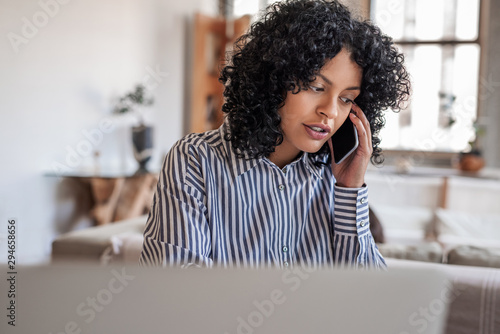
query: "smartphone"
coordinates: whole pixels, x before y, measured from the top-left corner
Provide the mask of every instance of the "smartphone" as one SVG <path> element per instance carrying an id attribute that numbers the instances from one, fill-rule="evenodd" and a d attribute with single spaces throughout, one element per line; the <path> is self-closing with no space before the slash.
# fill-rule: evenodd
<path id="1" fill-rule="evenodd" d="M 359 144 L 358 136 L 357 131 L 349 116 L 348 116 L 346 120 L 335 133 L 332 137 L 332 143 L 334 154 L 334 160 L 336 164 L 340 163 L 353 152 L 355 151 Z"/>

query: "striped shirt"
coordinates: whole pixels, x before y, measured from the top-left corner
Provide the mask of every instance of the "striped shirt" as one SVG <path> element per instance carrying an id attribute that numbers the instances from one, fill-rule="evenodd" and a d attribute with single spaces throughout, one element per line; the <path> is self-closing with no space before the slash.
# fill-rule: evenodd
<path id="1" fill-rule="evenodd" d="M 144 233 L 144 241 L 140 261 L 140 265 L 167 266 L 245 267 L 256 268 L 305 266 L 311 267 L 340 265 L 344 266 L 386 268 L 385 261 L 379 252 L 369 229 L 367 188 L 343 188 L 335 185 L 335 179 L 329 166 L 320 166 L 314 163 L 319 157 L 305 153 L 298 159 L 281 169 L 267 158 L 253 159 L 243 159 L 236 157 L 229 142 L 223 139 L 228 127 L 224 124 L 218 129 L 199 134 L 189 134 L 175 144 L 165 158 Z"/>

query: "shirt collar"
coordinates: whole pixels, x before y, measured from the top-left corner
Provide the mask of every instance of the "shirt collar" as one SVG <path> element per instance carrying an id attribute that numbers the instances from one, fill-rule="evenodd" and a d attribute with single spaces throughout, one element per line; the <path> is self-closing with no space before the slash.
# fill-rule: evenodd
<path id="1" fill-rule="evenodd" d="M 262 161 L 262 158 L 250 158 L 246 152 L 243 152 L 244 157 L 241 158 L 237 156 L 233 149 L 230 141 L 225 140 L 225 135 L 230 132 L 227 116 L 219 129 L 223 144 L 234 177 L 235 178 L 245 173 L 251 169 L 260 162 Z"/>
<path id="2" fill-rule="evenodd" d="M 245 173 L 263 161 L 266 158 L 249 158 L 246 152 L 243 152 L 244 156 L 243 158 L 238 157 L 235 153 L 232 147 L 231 142 L 224 139 L 226 134 L 230 132 L 227 118 L 226 117 L 219 129 L 223 144 L 225 150 L 235 178 Z M 290 165 L 300 162 L 304 164 L 307 170 L 320 179 L 322 179 L 322 171 L 324 167 L 315 163 L 319 161 L 325 162 L 327 157 L 321 157 L 305 152 L 299 159 L 291 163 Z"/>
<path id="3" fill-rule="evenodd" d="M 329 167 L 325 165 L 327 158 L 326 156 L 310 155 L 312 154 L 305 152 L 302 158 L 307 169 L 314 175 L 320 179 L 322 179 L 323 169 Z M 319 163 L 321 162 L 322 164 Z"/>

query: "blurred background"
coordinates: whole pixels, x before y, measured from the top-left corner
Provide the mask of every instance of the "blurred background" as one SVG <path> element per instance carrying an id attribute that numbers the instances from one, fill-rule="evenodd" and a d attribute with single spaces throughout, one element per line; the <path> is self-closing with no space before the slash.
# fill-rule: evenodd
<path id="1" fill-rule="evenodd" d="M 220 122 L 221 87 L 216 78 L 221 59 L 234 41 L 268 4 L 268 0 L 86 0 L 0 0 L 0 74 L 2 157 L 0 180 L 0 239 L 2 247 L 1 262 L 5 262 L 8 219 L 17 220 L 17 259 L 26 265 L 50 261 L 52 241 L 61 234 L 147 213 L 161 162 L 172 145 L 185 134 L 215 128 Z M 458 174 L 475 179 L 498 180 L 500 165 L 499 133 L 500 121 L 500 21 L 500 0 L 343 0 L 357 16 L 372 19 L 387 34 L 393 37 L 405 55 L 413 84 L 413 96 L 408 108 L 398 113 L 387 112 L 386 127 L 381 133 L 386 159 L 384 168 L 392 175 L 420 173 L 441 177 Z M 500 195 L 495 188 L 486 195 L 494 204 Z M 134 175 L 141 160 L 149 172 Z M 403 184 L 400 178 L 391 177 L 392 182 L 385 179 L 381 184 Z M 466 153 L 472 153 L 474 160 L 460 163 Z"/>

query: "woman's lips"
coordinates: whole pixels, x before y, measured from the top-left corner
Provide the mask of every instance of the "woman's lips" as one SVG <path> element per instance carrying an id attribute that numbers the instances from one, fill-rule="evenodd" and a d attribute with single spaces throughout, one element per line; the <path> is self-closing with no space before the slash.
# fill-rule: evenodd
<path id="1" fill-rule="evenodd" d="M 312 123 L 308 124 L 303 124 L 311 128 L 319 128 L 323 130 L 325 132 L 331 132 L 331 128 L 327 125 L 322 123 Z"/>
<path id="2" fill-rule="evenodd" d="M 304 124 L 305 129 L 307 133 L 312 139 L 319 140 L 325 139 L 329 134 L 331 130 L 329 127 L 322 124 L 307 124 L 309 125 Z"/>

